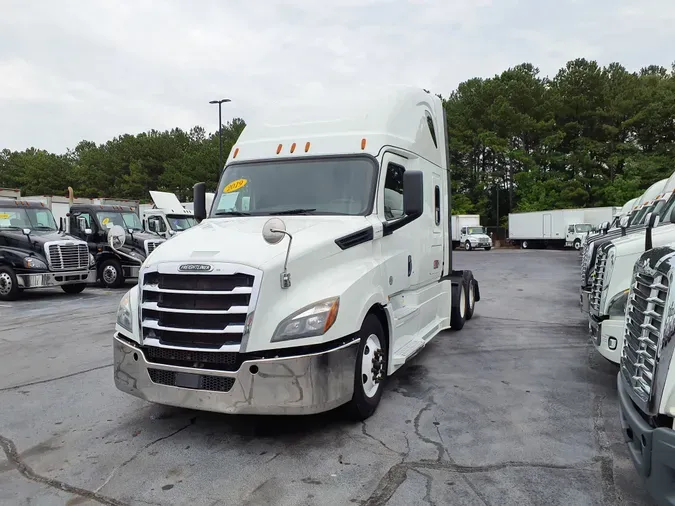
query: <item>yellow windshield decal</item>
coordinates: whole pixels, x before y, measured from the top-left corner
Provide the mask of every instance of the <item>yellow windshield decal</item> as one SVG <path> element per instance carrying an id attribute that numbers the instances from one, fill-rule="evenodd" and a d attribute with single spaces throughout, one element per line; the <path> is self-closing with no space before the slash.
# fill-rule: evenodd
<path id="1" fill-rule="evenodd" d="M 223 193 L 230 193 L 238 190 L 242 188 L 247 184 L 247 180 L 245 179 L 239 179 L 230 183 L 223 189 Z"/>

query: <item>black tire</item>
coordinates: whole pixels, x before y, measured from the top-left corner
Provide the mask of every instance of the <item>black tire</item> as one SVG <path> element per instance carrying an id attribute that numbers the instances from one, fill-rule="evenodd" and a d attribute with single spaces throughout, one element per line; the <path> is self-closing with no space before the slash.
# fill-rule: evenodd
<path id="1" fill-rule="evenodd" d="M 467 321 L 471 319 L 473 315 L 475 308 L 475 286 L 473 276 L 469 276 L 467 282 L 467 290 L 466 305 L 465 320 Z"/>
<path id="2" fill-rule="evenodd" d="M 465 250 L 467 251 L 471 251 L 472 248 L 470 242 L 467 240 L 465 243 Z"/>
<path id="3" fill-rule="evenodd" d="M 367 315 L 359 332 L 360 340 L 355 364 L 354 387 L 353 397 L 346 405 L 347 414 L 352 419 L 360 421 L 367 419 L 374 413 L 380 401 L 387 375 L 388 345 L 382 325 L 378 317 L 372 313 Z M 364 387 L 364 372 L 362 368 L 364 355 L 371 355 L 375 352 L 367 345 L 371 336 L 376 336 L 380 344 L 381 357 L 379 365 L 382 379 L 376 383 L 377 387 L 371 395 L 367 394 Z M 369 383 L 375 373 L 371 372 L 373 368 L 365 373 L 371 375 L 365 383 Z"/>
<path id="4" fill-rule="evenodd" d="M 528 249 L 530 246 L 529 242 L 526 240 L 522 241 L 521 242 L 521 248 L 524 249 Z"/>
<path id="5" fill-rule="evenodd" d="M 102 262 L 99 268 L 99 277 L 102 285 L 107 288 L 118 288 L 124 285 L 125 280 L 122 269 L 121 263 L 115 258 L 108 258 Z"/>
<path id="6" fill-rule="evenodd" d="M 62 285 L 61 288 L 66 294 L 73 295 L 78 294 L 85 290 L 86 286 L 87 286 L 86 283 L 77 283 L 79 284 L 74 284 Z"/>
<path id="7" fill-rule="evenodd" d="M 0 301 L 13 301 L 18 299 L 20 292 L 16 275 L 11 267 L 7 266 L 0 266 Z"/>
<path id="8" fill-rule="evenodd" d="M 574 242 L 574 247 L 576 250 L 580 250 L 581 246 L 581 242 L 580 239 L 576 239 Z"/>
<path id="9" fill-rule="evenodd" d="M 467 305 L 466 298 L 467 300 L 466 283 L 463 277 L 462 278 L 457 289 L 456 296 L 453 296 L 451 311 L 451 329 L 457 331 L 462 329 L 466 321 L 466 309 Z"/>
<path id="10" fill-rule="evenodd" d="M 493 248 L 490 246 L 486 247 L 485 246 L 485 251 L 489 251 Z"/>

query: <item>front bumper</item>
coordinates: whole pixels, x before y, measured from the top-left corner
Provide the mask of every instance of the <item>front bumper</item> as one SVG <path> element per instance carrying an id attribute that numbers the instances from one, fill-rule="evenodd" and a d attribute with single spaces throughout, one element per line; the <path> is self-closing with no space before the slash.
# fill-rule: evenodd
<path id="1" fill-rule="evenodd" d="M 236 371 L 207 370 L 148 362 L 139 345 L 133 345 L 116 334 L 113 339 L 114 353 L 114 382 L 119 390 L 151 402 L 193 409 L 232 414 L 258 414 L 281 415 L 310 414 L 331 410 L 351 400 L 354 389 L 354 377 L 359 339 L 324 352 L 280 358 L 245 360 Z M 220 390 L 204 389 L 204 385 L 220 383 Z M 150 369 L 156 379 L 161 378 L 162 383 L 152 382 L 150 375 Z M 230 387 L 224 392 L 222 386 L 224 382 Z M 191 386 L 174 386 L 178 383 Z"/>
<path id="2" fill-rule="evenodd" d="M 589 313 L 590 307 L 590 290 L 586 290 L 582 288 L 580 290 L 580 295 L 581 311 L 585 313 Z"/>
<path id="3" fill-rule="evenodd" d="M 92 283 L 96 281 L 96 270 L 88 270 L 86 271 L 50 272 L 34 273 L 22 273 L 16 275 L 19 289 L 32 289 L 39 288 L 54 287 L 71 284 Z"/>
<path id="4" fill-rule="evenodd" d="M 621 357 L 621 350 L 623 346 L 623 340 L 625 324 L 623 319 L 609 319 L 598 322 L 589 316 L 589 337 L 597 350 L 604 358 L 618 365 Z"/>
<path id="5" fill-rule="evenodd" d="M 630 456 L 636 469 L 644 480 L 647 491 L 658 506 L 675 506 L 675 430 L 667 428 L 653 428 L 642 418 L 629 396 L 621 373 L 619 373 L 617 379 L 619 398 L 621 423 L 625 442 L 627 443 Z"/>

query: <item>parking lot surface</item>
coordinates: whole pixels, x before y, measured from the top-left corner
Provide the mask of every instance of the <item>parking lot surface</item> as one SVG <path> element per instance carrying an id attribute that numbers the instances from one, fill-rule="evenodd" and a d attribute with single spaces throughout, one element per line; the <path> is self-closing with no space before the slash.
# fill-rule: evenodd
<path id="1" fill-rule="evenodd" d="M 494 250 L 454 253 L 455 268 L 471 268 L 480 283 L 482 300 L 461 332 L 443 332 L 407 366 L 391 378 L 376 414 L 364 423 L 348 422 L 337 412 L 308 417 L 234 417 L 152 405 L 116 391 L 112 376 L 112 338 L 116 309 L 123 292 L 91 288 L 74 298 L 58 290 L 28 292 L 22 300 L 0 306 L 0 504 L 51 505 L 321 505 L 408 506 L 419 505 L 650 505 L 621 439 L 615 381 L 618 369 L 597 354 L 588 340 L 586 321 L 578 306 L 578 253 L 568 251 Z"/>

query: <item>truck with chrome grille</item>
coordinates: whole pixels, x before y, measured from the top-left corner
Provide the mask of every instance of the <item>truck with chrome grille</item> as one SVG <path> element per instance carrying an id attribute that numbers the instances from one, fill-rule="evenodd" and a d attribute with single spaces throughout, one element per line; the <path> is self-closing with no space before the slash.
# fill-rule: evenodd
<path id="1" fill-rule="evenodd" d="M 110 288 L 122 287 L 127 279 L 137 279 L 141 265 L 145 260 L 165 239 L 144 231 L 141 220 L 135 209 L 129 206 L 86 204 L 72 204 L 70 208 L 68 220 L 69 233 L 88 243 L 89 249 L 95 258 L 96 270 L 96 279 L 104 286 Z M 115 227 L 119 227 L 125 232 L 112 241 L 110 232 Z"/>
<path id="2" fill-rule="evenodd" d="M 597 256 L 589 301 L 589 328 L 591 339 L 599 353 L 612 362 L 618 364 L 626 325 L 623 317 L 627 301 L 633 267 L 640 255 L 654 246 L 662 246 L 675 241 L 675 194 L 671 193 L 666 203 L 659 202 L 646 216 L 646 228 L 637 230 L 632 234 L 611 240 L 600 247 Z"/>
<path id="3" fill-rule="evenodd" d="M 66 234 L 57 226 L 50 210 L 40 203 L 24 201 L 20 199 L 0 199 L 0 300 L 5 301 L 17 300 L 23 290 L 52 287 L 59 287 L 68 294 L 77 294 L 82 292 L 89 282 L 95 281 L 94 261 L 86 243 Z"/>
<path id="4" fill-rule="evenodd" d="M 675 282 L 675 245 L 669 245 L 652 249 L 640 255 L 634 264 L 627 300 L 625 316 L 625 337 L 621 346 L 620 369 L 617 379 L 622 430 L 632 460 L 638 472 L 644 480 L 649 494 L 659 506 L 675 506 L 675 292 L 671 288 Z"/>
<path id="5" fill-rule="evenodd" d="M 593 279 L 596 275 L 595 271 L 597 255 L 602 245 L 609 243 L 613 239 L 639 232 L 644 230 L 646 226 L 646 217 L 648 213 L 656 209 L 661 211 L 670 198 L 675 186 L 675 179 L 672 175 L 669 179 L 665 179 L 651 185 L 648 189 L 639 199 L 629 218 L 623 218 L 618 230 L 609 231 L 605 223 L 604 234 L 594 239 L 590 239 L 585 248 L 581 264 L 581 285 L 580 294 L 581 310 L 588 313 L 590 309 L 589 300 Z M 669 190 L 665 191 L 666 185 L 669 185 Z"/>
<path id="6" fill-rule="evenodd" d="M 247 124 L 228 157 L 210 211 L 206 212 L 204 183 L 194 187 L 194 214 L 199 223 L 168 241 L 149 256 L 141 268 L 138 284 L 125 294 L 119 306 L 114 337 L 114 381 L 119 390 L 151 402 L 217 412 L 257 414 L 310 414 L 341 407 L 358 419 L 368 418 L 379 404 L 384 381 L 445 329 L 460 330 L 473 314 L 480 297 L 479 285 L 470 270 L 455 270 L 452 263 L 450 178 L 446 116 L 441 99 L 425 90 L 408 87 L 385 87 L 334 108 L 310 107 L 303 110 L 309 117 Z"/>

